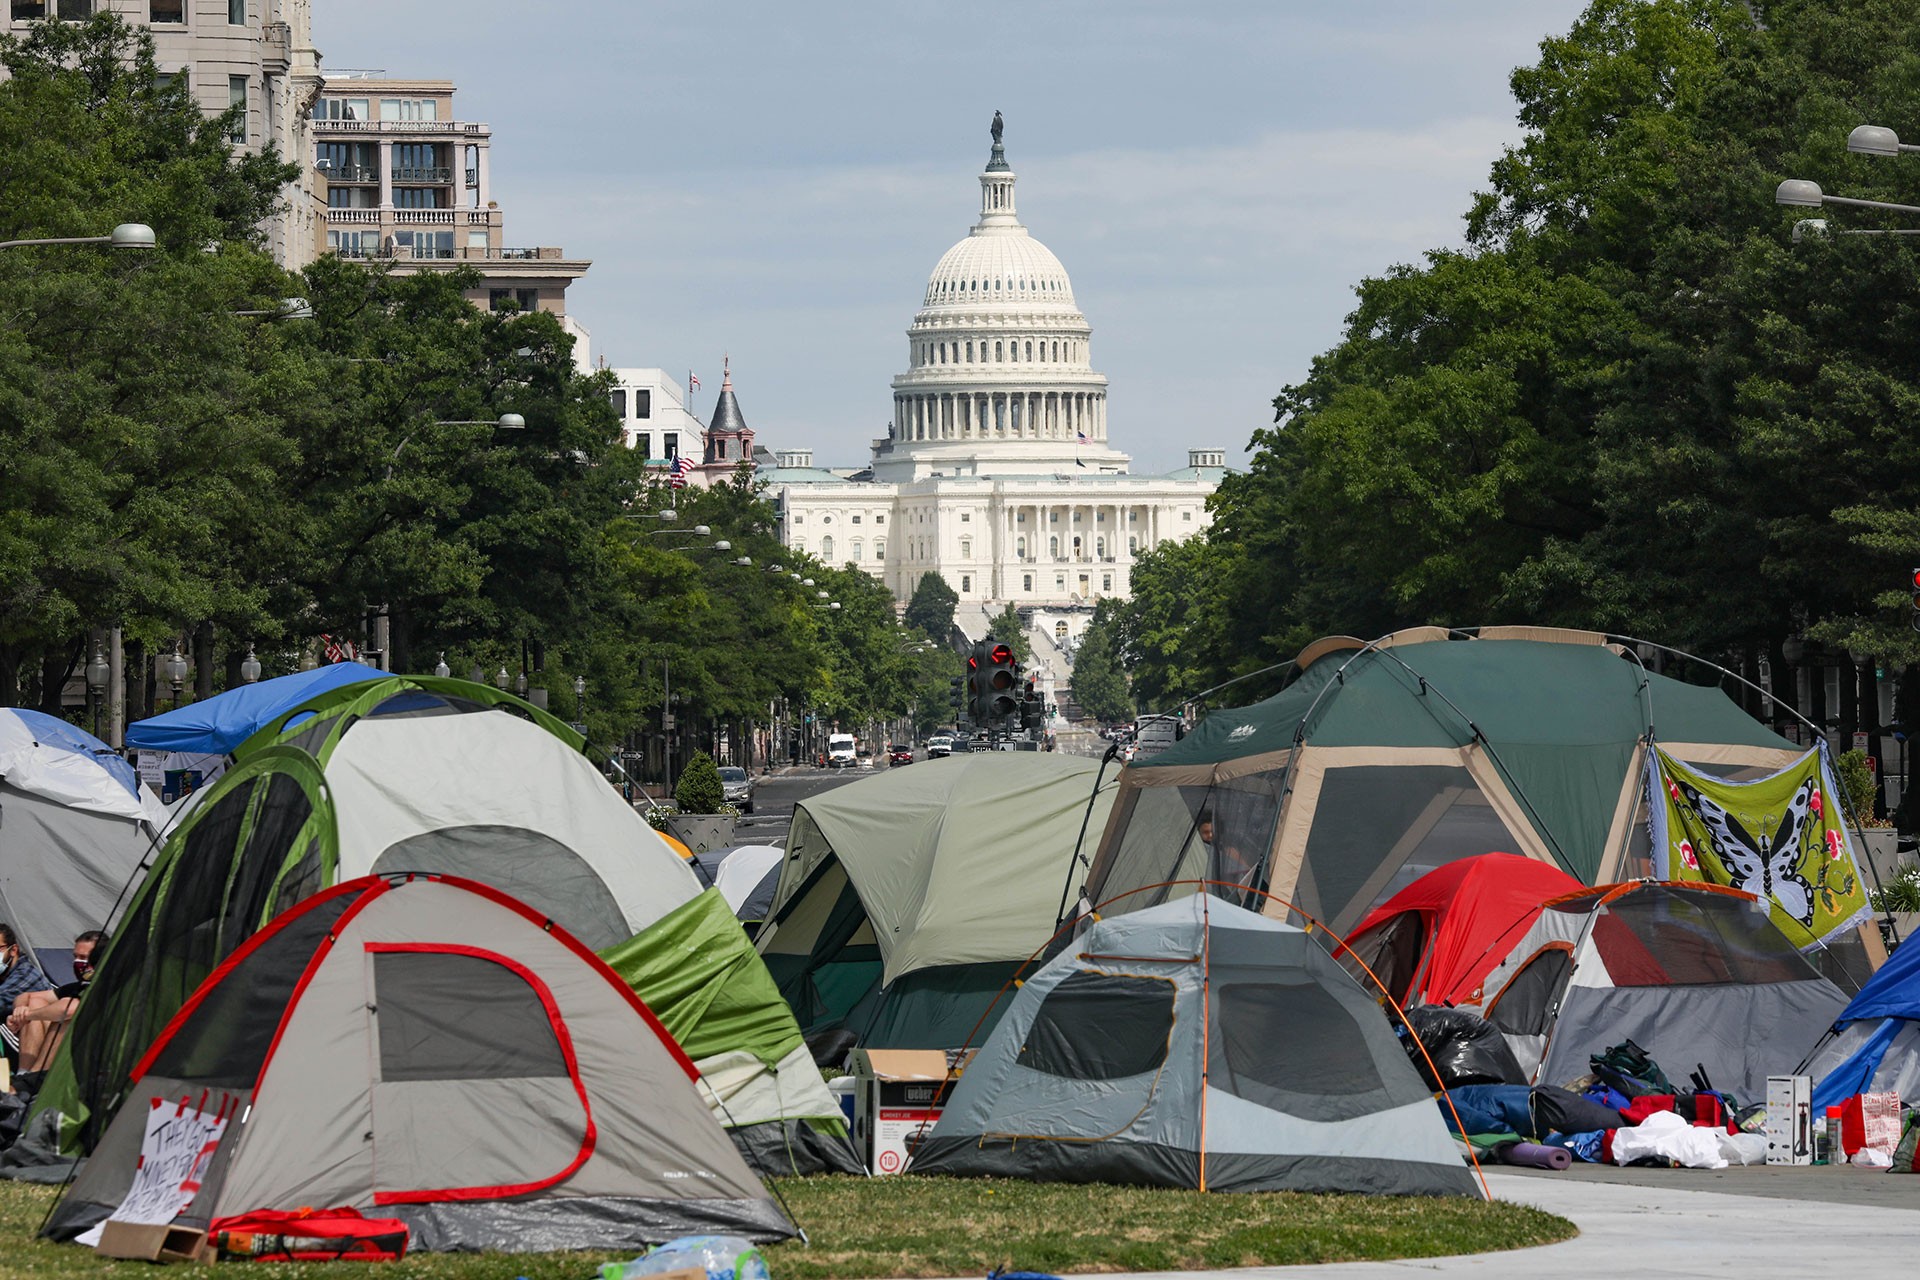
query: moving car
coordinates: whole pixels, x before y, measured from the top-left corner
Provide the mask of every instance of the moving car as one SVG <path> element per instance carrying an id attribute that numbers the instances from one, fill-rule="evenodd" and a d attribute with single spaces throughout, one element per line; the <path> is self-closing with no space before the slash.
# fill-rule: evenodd
<path id="1" fill-rule="evenodd" d="M 890 766 L 910 764 L 914 762 L 913 748 L 908 744 L 889 743 L 888 748 L 888 762 Z"/>
<path id="2" fill-rule="evenodd" d="M 737 766 L 718 766 L 718 772 L 723 785 L 724 802 L 734 805 L 743 815 L 753 813 L 752 797 L 753 785 L 751 777 L 744 768 Z"/>
<path id="3" fill-rule="evenodd" d="M 858 761 L 855 735 L 836 733 L 829 736 L 828 740 L 827 763 L 830 768 L 855 767 Z"/>
<path id="4" fill-rule="evenodd" d="M 928 737 L 926 744 L 928 759 L 944 757 L 950 754 L 953 746 L 953 735 L 941 733 Z"/>

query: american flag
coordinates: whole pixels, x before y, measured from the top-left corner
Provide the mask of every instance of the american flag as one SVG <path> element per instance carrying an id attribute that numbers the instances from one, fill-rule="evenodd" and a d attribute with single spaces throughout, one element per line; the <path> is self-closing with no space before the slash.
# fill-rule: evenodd
<path id="1" fill-rule="evenodd" d="M 691 390 L 696 390 L 700 388 L 701 384 L 699 379 L 690 370 L 688 380 L 689 386 Z"/>
<path id="2" fill-rule="evenodd" d="M 1077 432 L 1077 443 L 1081 445 L 1087 445 L 1091 443 L 1090 438 L 1083 432 Z"/>
<path id="3" fill-rule="evenodd" d="M 680 489 L 685 487 L 687 483 L 687 475 L 694 469 L 696 465 L 689 455 L 680 455 L 674 459 L 671 465 L 669 481 L 671 489 Z"/>

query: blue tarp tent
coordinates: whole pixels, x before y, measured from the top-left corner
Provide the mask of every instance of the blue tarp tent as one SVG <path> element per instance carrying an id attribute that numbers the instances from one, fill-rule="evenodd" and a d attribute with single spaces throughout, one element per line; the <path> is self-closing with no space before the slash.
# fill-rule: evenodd
<path id="1" fill-rule="evenodd" d="M 1836 1033 L 1817 1050 L 1806 1069 L 1815 1079 L 1813 1105 L 1817 1115 L 1823 1107 L 1839 1105 L 1857 1093 L 1895 1091 L 1908 1101 L 1920 1100 L 1920 940 L 1902 944 L 1862 988 L 1836 1021 Z"/>
<path id="2" fill-rule="evenodd" d="M 209 755 L 227 755 L 271 719 L 329 689 L 384 677 L 387 673 L 359 663 L 342 662 L 246 685 L 130 725 L 125 736 L 128 747 L 144 750 Z"/>

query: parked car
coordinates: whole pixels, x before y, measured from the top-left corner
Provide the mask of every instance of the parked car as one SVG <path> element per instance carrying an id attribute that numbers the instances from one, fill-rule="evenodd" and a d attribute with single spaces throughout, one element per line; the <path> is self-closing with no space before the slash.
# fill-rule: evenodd
<path id="1" fill-rule="evenodd" d="M 718 772 L 723 785 L 724 802 L 734 805 L 743 815 L 753 813 L 753 781 L 745 769 L 737 766 L 719 766 Z"/>
<path id="2" fill-rule="evenodd" d="M 904 765 L 914 763 L 914 757 L 913 748 L 908 744 L 889 743 L 887 752 L 888 762 L 890 766 Z"/>

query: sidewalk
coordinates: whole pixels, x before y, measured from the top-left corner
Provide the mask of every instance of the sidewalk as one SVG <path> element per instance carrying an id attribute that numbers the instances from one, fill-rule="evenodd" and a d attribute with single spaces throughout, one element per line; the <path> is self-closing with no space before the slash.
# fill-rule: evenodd
<path id="1" fill-rule="evenodd" d="M 1671 1171 L 1673 1180 L 1657 1185 L 1631 1185 L 1551 1175 L 1536 1176 L 1502 1170 L 1486 1175 L 1495 1198 L 1533 1205 L 1576 1222 L 1581 1234 L 1570 1241 L 1532 1249 L 1444 1258 L 1241 1269 L 1230 1272 L 1141 1273 L 1126 1280 L 1204 1280 L 1225 1275 L 1238 1280 L 1288 1280 L 1321 1275 L 1348 1280 L 1406 1280 L 1411 1275 L 1436 1274 L 1488 1280 L 1538 1280 L 1542 1277 L 1620 1277 L 1624 1280 L 1676 1280 L 1714 1275 L 1738 1276 L 1742 1280 L 1802 1280 L 1813 1273 L 1857 1280 L 1913 1276 L 1920 1239 L 1920 1178 L 1863 1175 L 1901 1188 L 1873 1187 L 1875 1200 L 1905 1192 L 1905 1208 L 1867 1207 L 1761 1194 L 1731 1194 L 1686 1189 L 1690 1171 Z M 1846 1172 L 1821 1171 L 1845 1179 Z"/>

